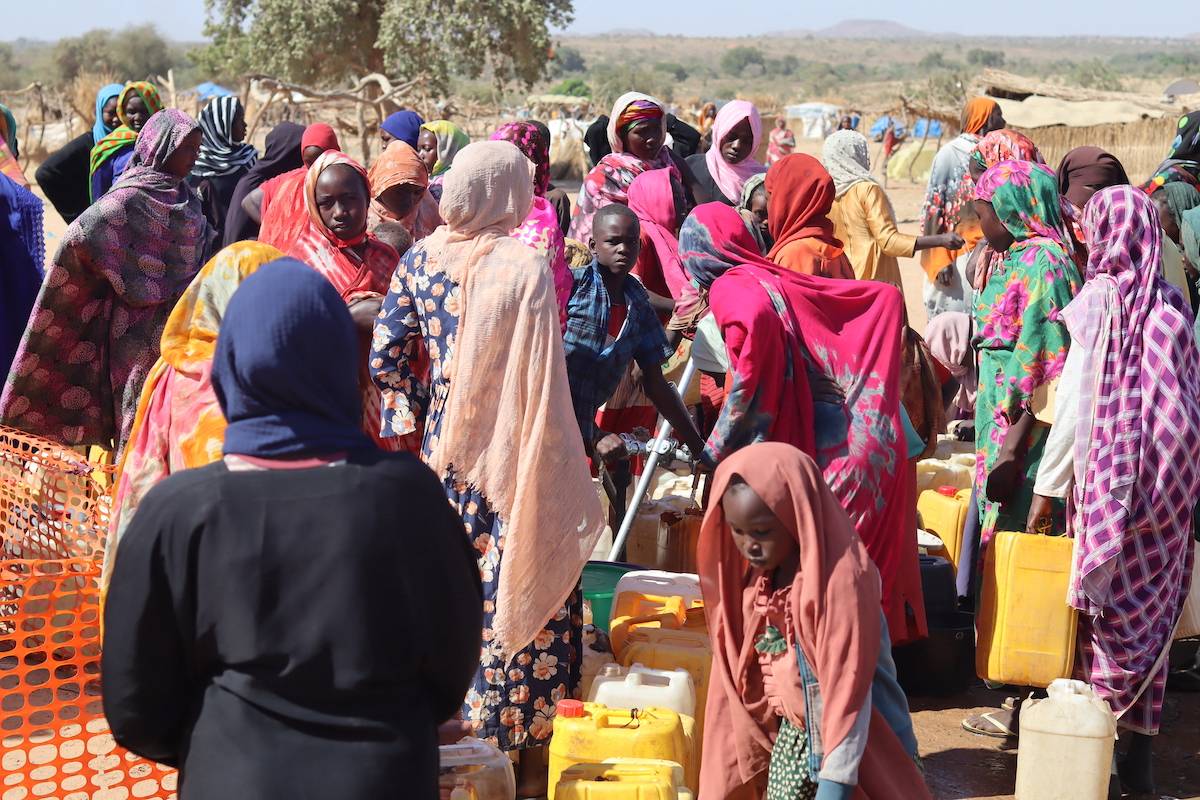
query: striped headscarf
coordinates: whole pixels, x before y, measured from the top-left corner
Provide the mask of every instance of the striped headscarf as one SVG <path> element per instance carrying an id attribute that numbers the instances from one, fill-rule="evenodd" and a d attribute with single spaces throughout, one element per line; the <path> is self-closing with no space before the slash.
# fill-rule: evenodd
<path id="1" fill-rule="evenodd" d="M 192 174 L 202 177 L 213 177 L 227 175 L 247 169 L 257 161 L 258 153 L 252 145 L 244 141 L 235 141 L 233 131 L 235 120 L 239 112 L 245 113 L 240 99 L 234 96 L 214 97 L 201 112 L 198 120 L 202 133 L 202 142 L 199 156 Z"/>
<path id="2" fill-rule="evenodd" d="M 471 141 L 469 135 L 456 125 L 448 120 L 437 120 L 420 125 L 421 129 L 430 131 L 435 135 L 437 142 L 437 160 L 430 174 L 431 178 L 440 176 L 449 170 L 457 153 Z M 416 149 L 416 144 L 411 145 Z"/>
<path id="3" fill-rule="evenodd" d="M 623 136 L 635 125 L 644 120 L 661 120 L 664 116 L 663 107 L 652 99 L 636 99 L 628 103 L 616 119 L 615 128 L 618 136 Z"/>

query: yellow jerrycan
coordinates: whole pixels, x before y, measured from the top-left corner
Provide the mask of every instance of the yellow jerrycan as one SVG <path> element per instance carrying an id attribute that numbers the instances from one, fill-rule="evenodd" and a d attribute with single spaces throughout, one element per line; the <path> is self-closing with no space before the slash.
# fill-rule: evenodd
<path id="1" fill-rule="evenodd" d="M 682 766 L 686 785 L 694 792 L 698 786 L 699 763 L 694 754 L 694 724 L 685 725 L 685 718 L 668 709 L 653 707 L 635 710 L 610 708 L 603 705 L 563 699 L 557 706 L 549 762 L 549 800 L 555 800 L 557 788 L 564 772 L 577 765 L 602 764 L 613 758 L 653 759 L 674 762 Z"/>
<path id="2" fill-rule="evenodd" d="M 976 621 L 977 633 L 976 665 L 978 676 L 988 680 L 1020 686 L 1048 687 L 1055 679 L 1071 677 L 1074 658 L 1077 617 L 1066 601 L 1072 560 L 1073 540 L 1068 538 L 1004 531 L 996 533 L 988 547 L 985 559 L 981 605 Z"/>
<path id="3" fill-rule="evenodd" d="M 684 784 L 683 769 L 678 763 L 663 760 L 614 758 L 599 764 L 583 764 L 568 768 L 561 776 L 555 794 L 557 800 L 692 800 L 693 794 Z"/>
<path id="4" fill-rule="evenodd" d="M 924 529 L 935 534 L 941 539 L 946 551 L 946 558 L 956 570 L 962 548 L 963 534 L 971 500 L 971 490 L 945 486 L 932 490 L 926 490 L 920 494 L 917 505 Z"/>

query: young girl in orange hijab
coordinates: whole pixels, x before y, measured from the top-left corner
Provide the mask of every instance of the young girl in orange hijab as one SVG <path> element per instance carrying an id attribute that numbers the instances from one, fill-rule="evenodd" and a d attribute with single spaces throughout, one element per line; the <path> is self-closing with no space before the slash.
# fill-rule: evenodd
<path id="1" fill-rule="evenodd" d="M 931 798 L 916 762 L 917 747 L 905 696 L 896 681 L 887 628 L 880 611 L 880 577 L 851 523 L 811 458 L 789 444 L 766 442 L 745 447 L 723 461 L 715 473 L 711 504 L 702 525 L 698 562 L 714 657 L 707 705 L 700 796 L 720 800 L 748 784 L 771 800 L 885 800 Z"/>

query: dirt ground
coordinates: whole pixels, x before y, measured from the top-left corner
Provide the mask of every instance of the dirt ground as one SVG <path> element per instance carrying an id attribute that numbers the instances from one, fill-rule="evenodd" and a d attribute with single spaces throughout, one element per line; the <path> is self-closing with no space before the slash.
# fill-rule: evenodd
<path id="1" fill-rule="evenodd" d="M 930 788 L 937 800 L 1000 800 L 1013 797 L 1017 753 L 1000 741 L 971 735 L 960 728 L 963 717 L 999 708 L 1006 693 L 991 691 L 979 684 L 964 694 L 947 698 L 912 698 L 913 719 Z M 1200 800 L 1200 694 L 1167 694 L 1162 732 L 1156 743 L 1157 781 L 1162 798 L 1172 800 Z M 892 182 L 888 189 L 901 231 L 915 233 L 925 187 L 906 182 Z M 915 259 L 900 262 L 911 324 L 920 332 L 924 328 L 925 314 L 921 299 L 923 275 Z M 45 226 L 48 257 L 54 253 L 67 226 L 47 203 Z M 803 142 L 800 149 L 819 155 L 819 142 Z"/>

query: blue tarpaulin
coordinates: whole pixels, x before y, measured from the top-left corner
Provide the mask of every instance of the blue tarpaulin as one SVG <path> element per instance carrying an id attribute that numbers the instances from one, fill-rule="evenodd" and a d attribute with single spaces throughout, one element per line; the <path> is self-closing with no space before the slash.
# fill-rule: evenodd
<path id="1" fill-rule="evenodd" d="M 894 125 L 898 135 L 904 135 L 904 126 L 901 120 L 885 115 L 876 120 L 870 130 L 871 138 L 877 141 L 881 140 L 889 125 Z M 931 121 L 921 118 L 915 123 L 911 136 L 917 138 L 924 138 L 928 126 L 928 136 L 935 139 L 941 136 L 943 131 L 941 121 Z"/>
<path id="2" fill-rule="evenodd" d="M 185 91 L 184 94 L 196 94 L 202 100 L 208 100 L 215 97 L 231 96 L 235 93 L 231 90 L 226 88 L 212 82 L 205 82 Z"/>

